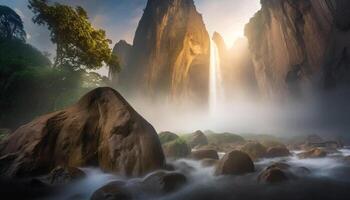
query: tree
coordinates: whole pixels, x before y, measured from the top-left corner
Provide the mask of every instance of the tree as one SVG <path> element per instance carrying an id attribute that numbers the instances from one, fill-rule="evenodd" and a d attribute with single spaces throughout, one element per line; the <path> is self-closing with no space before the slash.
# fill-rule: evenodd
<path id="1" fill-rule="evenodd" d="M 23 27 L 23 23 L 19 15 L 9 7 L 0 5 L 0 39 L 3 40 L 7 40 L 18 39 L 24 42 L 26 38 L 26 34 Z"/>
<path id="2" fill-rule="evenodd" d="M 81 7 L 76 7 L 75 9 L 69 6 L 60 4 L 59 3 L 49 4 L 47 0 L 29 0 L 29 7 L 34 13 L 33 22 L 42 25 L 47 25 L 51 33 L 51 41 L 57 45 L 54 67 L 66 65 L 72 66 L 74 70 L 83 69 L 97 69 L 101 67 L 105 64 L 114 63 L 109 45 L 111 42 L 106 36 L 105 31 L 100 29 L 96 30 L 89 21 L 86 11 Z"/>

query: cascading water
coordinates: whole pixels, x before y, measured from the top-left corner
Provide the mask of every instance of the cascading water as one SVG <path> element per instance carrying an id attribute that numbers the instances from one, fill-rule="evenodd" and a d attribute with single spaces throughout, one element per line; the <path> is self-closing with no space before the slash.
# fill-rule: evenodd
<path id="1" fill-rule="evenodd" d="M 216 113 L 218 108 L 218 103 L 221 91 L 221 78 L 220 61 L 219 52 L 218 48 L 216 44 L 213 40 L 211 40 L 210 47 L 210 69 L 209 98 L 210 115 L 214 117 Z"/>

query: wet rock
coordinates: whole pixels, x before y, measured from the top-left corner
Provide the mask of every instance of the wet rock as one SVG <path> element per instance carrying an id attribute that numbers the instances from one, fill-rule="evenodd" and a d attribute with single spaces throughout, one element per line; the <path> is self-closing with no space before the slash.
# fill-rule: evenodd
<path id="1" fill-rule="evenodd" d="M 110 88 L 97 88 L 84 96 L 74 105 L 66 109 L 39 117 L 31 122 L 17 129 L 2 145 L 0 152 L 0 164 L 5 158 L 6 162 L 5 167 L 0 170 L 2 175 L 14 177 L 22 177 L 40 175 L 48 173 L 57 166 L 69 166 L 73 167 L 96 166 L 100 167 L 104 171 L 112 172 L 127 176 L 141 176 L 153 171 L 164 167 L 165 161 L 162 149 L 157 134 L 152 126 L 136 112 L 118 92 Z"/>
<path id="2" fill-rule="evenodd" d="M 292 167 L 290 165 L 282 162 L 276 162 L 278 163 L 273 163 L 273 164 L 267 167 L 267 169 L 277 168 L 283 170 L 288 170 Z"/>
<path id="3" fill-rule="evenodd" d="M 174 133 L 170 132 L 162 132 L 158 134 L 158 136 L 160 140 L 161 144 L 164 144 L 175 140 L 179 138 L 179 136 Z"/>
<path id="4" fill-rule="evenodd" d="M 197 151 L 192 151 L 191 156 L 192 159 L 198 160 L 209 159 L 213 159 L 217 160 L 219 159 L 219 155 L 218 155 L 217 151 L 213 150 L 195 150 Z"/>
<path id="5" fill-rule="evenodd" d="M 277 146 L 279 147 L 271 147 L 267 149 L 266 153 L 266 157 L 271 158 L 279 157 L 283 157 L 290 156 L 290 152 L 287 148 L 282 146 Z"/>
<path id="6" fill-rule="evenodd" d="M 254 160 L 265 157 L 266 155 L 266 147 L 261 144 L 262 143 L 256 142 L 250 142 L 246 144 L 240 149 L 240 150 L 246 153 Z"/>
<path id="7" fill-rule="evenodd" d="M 323 158 L 327 156 L 327 152 L 319 148 L 314 148 L 314 149 L 304 152 L 298 154 L 297 156 L 302 159 L 313 158 Z"/>
<path id="8" fill-rule="evenodd" d="M 77 168 L 73 167 L 57 167 L 51 171 L 47 178 L 48 183 L 50 184 L 57 185 L 61 185 L 70 183 L 74 181 L 80 180 L 86 177 L 86 174 L 81 170 Z"/>
<path id="9" fill-rule="evenodd" d="M 162 146 L 163 148 L 164 153 L 167 158 L 174 159 L 184 158 L 190 155 L 190 149 L 187 144 L 184 140 L 179 138 L 171 142 L 169 142 L 165 144 Z"/>
<path id="10" fill-rule="evenodd" d="M 236 151 L 236 150 L 228 153 L 220 160 L 216 167 L 216 171 L 215 174 L 218 175 L 242 175 L 248 173 L 254 172 L 254 164 L 249 155 L 241 151 Z"/>
<path id="11" fill-rule="evenodd" d="M 201 165 L 204 167 L 215 167 L 219 162 L 219 160 L 215 159 L 205 159 L 201 160 Z"/>
<path id="12" fill-rule="evenodd" d="M 151 194 L 167 194 L 178 191 L 180 189 L 187 183 L 187 179 L 186 176 L 180 173 L 175 172 L 171 172 L 159 171 L 160 172 L 155 172 L 145 177 L 142 182 L 142 187 L 145 192 Z"/>
<path id="13" fill-rule="evenodd" d="M 289 179 L 283 170 L 280 169 L 276 167 L 270 167 L 272 168 L 268 168 L 259 174 L 258 178 L 258 182 L 273 183 L 277 183 L 282 182 L 290 180 Z"/>
<path id="14" fill-rule="evenodd" d="M 119 181 L 116 181 L 109 183 L 106 185 L 95 191 L 91 197 L 90 200 L 132 200 L 133 198 L 133 196 L 129 189 L 126 187 L 126 183 L 124 182 Z"/>
<path id="15" fill-rule="evenodd" d="M 204 133 L 203 132 L 198 130 L 194 133 L 190 134 L 188 137 L 188 143 L 191 148 L 193 148 L 203 146 L 208 144 L 208 140 Z"/>

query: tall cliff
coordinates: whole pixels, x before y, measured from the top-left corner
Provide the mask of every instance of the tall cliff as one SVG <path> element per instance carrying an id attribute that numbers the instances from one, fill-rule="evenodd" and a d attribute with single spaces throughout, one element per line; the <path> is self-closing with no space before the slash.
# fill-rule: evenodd
<path id="1" fill-rule="evenodd" d="M 209 71 L 210 45 L 209 36 L 205 27 L 202 17 L 197 11 L 193 0 L 149 0 L 137 29 L 127 65 L 128 73 L 121 78 L 121 84 L 126 85 L 131 89 L 136 88 L 140 89 L 151 96 L 156 96 L 164 95 L 169 98 L 177 100 L 186 98 L 186 97 L 200 101 L 207 101 Z"/>
<path id="2" fill-rule="evenodd" d="M 257 79 L 259 87 L 263 94 L 270 97 L 275 95 L 300 94 L 304 84 L 328 85 L 342 82 L 339 80 L 333 80 L 339 75 L 338 70 L 338 62 L 344 60 L 344 54 L 347 55 L 349 45 L 345 43 L 350 41 L 348 35 L 350 2 L 345 0 L 261 0 L 262 7 L 250 21 L 246 26 L 245 33 L 249 41 L 249 47 L 252 54 Z M 341 37 L 344 44 L 340 45 L 340 37 Z M 347 72 L 349 75 L 349 67 L 347 67 Z"/>

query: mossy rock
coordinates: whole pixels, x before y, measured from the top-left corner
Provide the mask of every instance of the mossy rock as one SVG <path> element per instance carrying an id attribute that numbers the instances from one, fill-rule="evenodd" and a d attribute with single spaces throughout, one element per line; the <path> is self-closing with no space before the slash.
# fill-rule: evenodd
<path id="1" fill-rule="evenodd" d="M 166 157 L 174 159 L 183 158 L 188 157 L 191 152 L 190 148 L 189 147 L 184 139 L 179 138 L 175 140 L 164 144 L 163 145 L 163 150 Z"/>
<path id="2" fill-rule="evenodd" d="M 161 144 L 165 144 L 169 142 L 173 141 L 179 138 L 179 136 L 174 133 L 166 131 L 167 132 L 162 132 L 158 134 L 159 139 L 161 143 Z"/>

